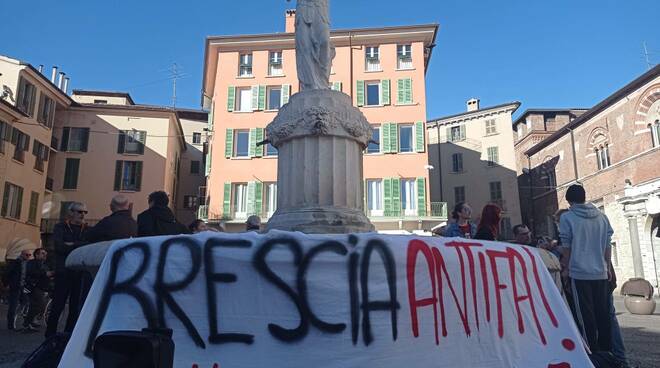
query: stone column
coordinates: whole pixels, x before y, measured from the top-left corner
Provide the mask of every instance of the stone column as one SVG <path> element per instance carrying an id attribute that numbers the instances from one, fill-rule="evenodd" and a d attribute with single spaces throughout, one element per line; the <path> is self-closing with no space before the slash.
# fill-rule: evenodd
<path id="1" fill-rule="evenodd" d="M 644 271 L 640 245 L 639 233 L 637 221 L 637 216 L 634 214 L 630 215 L 627 215 L 630 239 L 633 260 L 633 264 L 635 277 L 644 278 Z"/>
<path id="2" fill-rule="evenodd" d="M 365 215 L 363 208 L 363 178 L 362 155 L 371 137 L 371 128 L 363 114 L 351 104 L 350 97 L 344 93 L 328 90 L 305 90 L 292 96 L 288 104 L 283 106 L 274 120 L 267 128 L 268 141 L 278 149 L 278 208 L 268 222 L 267 228 L 308 233 L 348 233 L 373 231 L 374 227 Z"/>

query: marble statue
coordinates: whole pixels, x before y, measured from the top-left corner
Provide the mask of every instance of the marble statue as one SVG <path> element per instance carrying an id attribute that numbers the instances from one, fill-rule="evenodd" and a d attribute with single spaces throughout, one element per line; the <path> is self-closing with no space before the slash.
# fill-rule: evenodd
<path id="1" fill-rule="evenodd" d="M 330 42 L 329 0 L 297 0 L 295 25 L 296 63 L 298 77 L 302 90 L 319 89 L 329 89 L 329 79 L 332 60 L 335 55 L 335 51 Z"/>

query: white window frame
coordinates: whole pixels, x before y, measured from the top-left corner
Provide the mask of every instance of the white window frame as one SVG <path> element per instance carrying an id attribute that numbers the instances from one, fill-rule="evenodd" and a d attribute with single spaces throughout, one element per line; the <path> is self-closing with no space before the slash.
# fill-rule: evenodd
<path id="1" fill-rule="evenodd" d="M 247 218 L 248 212 L 248 184 L 246 183 L 233 183 L 232 198 L 233 202 L 234 218 L 239 219 Z"/>
<path id="2" fill-rule="evenodd" d="M 484 125 L 485 123 L 485 135 L 490 136 L 488 135 L 493 135 L 498 133 L 497 128 L 497 123 L 495 119 L 486 119 Z"/>
<path id="3" fill-rule="evenodd" d="M 249 157 L 250 153 L 250 147 L 249 130 L 235 130 L 234 133 L 234 148 L 233 157 L 245 158 Z M 239 155 L 239 137 L 241 137 L 242 136 L 246 136 L 247 138 L 247 149 L 245 154 L 243 155 Z"/>
<path id="4" fill-rule="evenodd" d="M 253 77 L 253 57 L 252 53 L 245 53 L 243 54 L 239 54 L 239 64 L 238 77 Z"/>
<path id="5" fill-rule="evenodd" d="M 378 144 L 374 143 L 369 143 L 369 145 L 368 145 L 365 153 L 368 154 L 377 154 L 381 153 L 381 145 L 382 139 L 381 130 L 382 130 L 380 125 L 376 126 L 371 126 L 375 134 L 376 130 L 378 133 Z M 369 151 L 369 147 L 373 146 L 372 145 L 376 146 L 377 151 Z M 372 139 L 374 138 L 372 134 Z"/>
<path id="6" fill-rule="evenodd" d="M 380 56 L 380 51 L 378 46 L 366 46 L 365 49 L 365 71 L 370 72 L 374 72 L 381 71 Z"/>
<path id="7" fill-rule="evenodd" d="M 404 216 L 417 216 L 417 179 L 401 179 L 400 181 L 401 185 L 400 189 L 401 199 L 400 197 L 401 206 Z"/>
<path id="8" fill-rule="evenodd" d="M 611 166 L 611 160 L 609 154 L 609 146 L 608 144 L 604 144 L 604 145 L 596 149 L 596 155 L 598 167 L 598 170 L 602 170 L 606 169 Z"/>
<path id="9" fill-rule="evenodd" d="M 376 217 L 380 216 L 384 216 L 384 207 L 383 184 L 383 179 L 366 179 L 366 192 L 368 216 Z"/>
<path id="10" fill-rule="evenodd" d="M 193 132 L 192 137 L 192 143 L 195 144 L 201 144 L 201 136 L 202 136 L 201 132 Z"/>
<path id="11" fill-rule="evenodd" d="M 403 44 L 401 45 L 397 45 L 397 69 L 402 70 L 409 70 L 414 68 L 412 56 L 412 44 Z"/>
<path id="12" fill-rule="evenodd" d="M 269 57 L 268 76 L 284 76 L 283 69 L 283 51 L 269 51 Z"/>
<path id="13" fill-rule="evenodd" d="M 489 167 L 493 167 L 498 166 L 500 161 L 499 158 L 499 147 L 497 146 L 490 146 L 492 147 L 487 147 L 487 166 Z M 492 157 L 495 156 L 497 157 Z"/>
<path id="14" fill-rule="evenodd" d="M 267 86 L 266 89 L 266 102 L 265 100 L 266 106 L 266 110 L 269 111 L 278 111 L 282 104 L 282 87 L 281 85 L 279 86 Z M 280 90 L 279 97 L 275 102 L 277 103 L 277 108 L 273 109 L 270 105 L 272 100 L 271 101 L 271 97 L 270 93 L 274 90 Z"/>
<path id="15" fill-rule="evenodd" d="M 235 102 L 235 111 L 240 112 L 252 112 L 254 107 L 252 103 L 253 102 L 252 87 L 237 87 L 235 97 L 236 95 Z M 243 95 L 245 92 L 245 96 Z"/>
<path id="16" fill-rule="evenodd" d="M 364 93 L 364 106 L 380 106 L 382 105 L 381 96 L 382 98 L 381 89 L 381 82 L 379 81 L 367 81 L 365 82 Z M 378 103 L 376 104 L 369 104 L 369 86 L 377 86 L 378 91 L 377 93 L 378 99 Z"/>
<path id="17" fill-rule="evenodd" d="M 415 146 L 416 142 L 416 138 L 415 125 L 413 124 L 398 124 L 397 128 L 398 130 L 398 152 L 401 153 L 412 153 L 416 152 L 416 148 Z M 402 145 L 403 141 L 401 132 L 405 127 L 405 129 L 410 128 L 411 132 L 411 134 L 410 151 L 405 151 L 402 149 Z"/>
<path id="18" fill-rule="evenodd" d="M 264 201 L 266 216 L 268 218 L 272 217 L 275 212 L 277 208 L 277 183 L 273 182 L 264 183 L 265 201 Z"/>

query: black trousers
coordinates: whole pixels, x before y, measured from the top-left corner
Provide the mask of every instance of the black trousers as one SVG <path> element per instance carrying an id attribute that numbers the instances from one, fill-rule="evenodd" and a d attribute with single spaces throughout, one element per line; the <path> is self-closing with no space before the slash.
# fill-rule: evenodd
<path id="1" fill-rule="evenodd" d="M 609 304 L 610 288 L 608 280 L 577 280 L 573 279 L 572 282 L 574 309 L 576 317 L 576 322 L 580 328 L 583 335 L 587 341 L 592 352 L 601 351 L 611 351 L 611 320 L 609 312 Z"/>
<path id="2" fill-rule="evenodd" d="M 22 295 L 22 287 L 11 287 L 9 290 L 8 306 L 7 319 L 7 325 L 9 330 L 15 329 L 15 325 L 16 315 L 17 309 L 21 301 Z"/>
<path id="3" fill-rule="evenodd" d="M 29 296 L 29 307 L 27 315 L 23 322 L 23 326 L 27 328 L 30 324 L 34 322 L 35 317 L 44 312 L 45 304 L 45 293 L 42 289 L 34 288 Z"/>
<path id="4" fill-rule="evenodd" d="M 68 299 L 69 305 L 69 309 L 65 329 L 66 332 L 72 332 L 79 314 L 81 306 L 81 272 L 64 269 L 55 271 L 55 283 L 50 313 L 46 322 L 46 327 L 45 336 L 47 338 L 56 334 L 60 317 L 65 307 Z"/>

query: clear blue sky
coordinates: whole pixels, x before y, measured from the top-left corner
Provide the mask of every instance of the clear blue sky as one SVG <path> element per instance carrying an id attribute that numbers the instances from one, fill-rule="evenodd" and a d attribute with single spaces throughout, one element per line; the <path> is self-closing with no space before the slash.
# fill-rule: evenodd
<path id="1" fill-rule="evenodd" d="M 593 105 L 646 70 L 641 43 L 646 40 L 654 63 L 660 62 L 660 0 L 535 0 L 531 1 L 441 0 L 330 0 L 333 28 L 371 27 L 427 23 L 440 23 L 440 30 L 427 77 L 428 118 L 432 118 L 464 111 L 464 101 L 473 96 L 481 98 L 482 107 L 519 99 L 523 104 L 521 110 L 531 107 L 580 107 Z M 295 5 L 284 0 L 200 1 L 149 0 L 117 1 L 71 0 L 52 1 L 36 0 L 28 3 L 18 1 L 4 2 L 0 8 L 0 53 L 38 65 L 57 65 L 70 76 L 72 88 L 128 91 L 137 103 L 169 105 L 172 89 L 166 69 L 175 61 L 186 75 L 178 84 L 178 106 L 199 108 L 205 36 L 281 32 L 284 28 L 284 10 Z"/>

